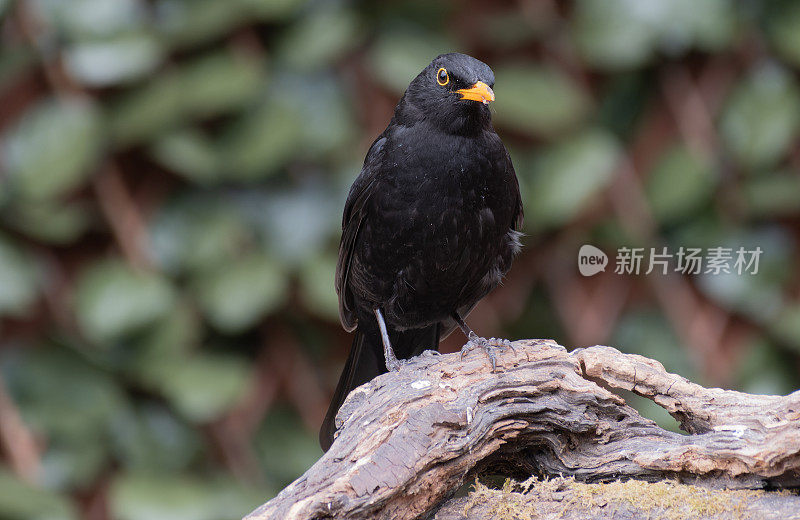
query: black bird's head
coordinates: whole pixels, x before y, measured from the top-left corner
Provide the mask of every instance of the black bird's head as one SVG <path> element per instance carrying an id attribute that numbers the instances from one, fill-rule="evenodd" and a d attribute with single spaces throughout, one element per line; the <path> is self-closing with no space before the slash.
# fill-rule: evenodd
<path id="1" fill-rule="evenodd" d="M 403 124 L 413 124 L 420 120 L 426 120 L 448 133 L 459 134 L 474 133 L 492 124 L 488 104 L 495 99 L 492 88 L 494 84 L 494 73 L 486 64 L 468 55 L 457 53 L 447 53 L 437 57 L 411 82 L 397 108 L 395 117 Z"/>

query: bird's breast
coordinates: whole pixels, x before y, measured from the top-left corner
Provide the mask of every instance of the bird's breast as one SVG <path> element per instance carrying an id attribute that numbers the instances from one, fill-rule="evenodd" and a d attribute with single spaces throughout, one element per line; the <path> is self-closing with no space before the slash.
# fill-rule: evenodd
<path id="1" fill-rule="evenodd" d="M 387 157 L 389 166 L 385 189 L 377 200 L 376 213 L 384 220 L 385 234 L 395 236 L 398 254 L 409 258 L 426 255 L 415 260 L 426 269 L 425 276 L 458 277 L 466 270 L 496 253 L 496 249 L 511 224 L 507 182 L 498 157 L 506 152 L 501 145 L 499 150 L 472 139 L 449 136 L 407 142 L 403 147 L 394 147 L 391 156 Z"/>

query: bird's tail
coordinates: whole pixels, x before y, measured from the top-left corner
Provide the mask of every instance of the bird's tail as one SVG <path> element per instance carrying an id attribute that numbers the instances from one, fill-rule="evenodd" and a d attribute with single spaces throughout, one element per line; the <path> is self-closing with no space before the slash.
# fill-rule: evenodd
<path id="1" fill-rule="evenodd" d="M 350 391 L 387 371 L 383 351 L 383 346 L 377 324 L 368 323 L 375 320 L 362 320 L 356 330 L 351 349 L 320 430 L 319 439 L 322 448 L 325 452 L 330 448 L 336 431 L 335 418 L 337 413 Z M 439 323 L 426 328 L 397 331 L 389 330 L 390 341 L 398 359 L 406 359 L 415 356 L 428 349 L 438 350 L 440 328 Z"/>

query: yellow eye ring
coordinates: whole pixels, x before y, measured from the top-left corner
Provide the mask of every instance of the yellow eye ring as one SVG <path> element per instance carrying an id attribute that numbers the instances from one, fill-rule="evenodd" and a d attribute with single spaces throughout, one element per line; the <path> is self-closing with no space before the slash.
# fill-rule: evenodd
<path id="1" fill-rule="evenodd" d="M 447 71 L 444 67 L 438 69 L 436 76 L 437 83 L 442 86 L 448 85 L 449 81 L 449 75 Z"/>

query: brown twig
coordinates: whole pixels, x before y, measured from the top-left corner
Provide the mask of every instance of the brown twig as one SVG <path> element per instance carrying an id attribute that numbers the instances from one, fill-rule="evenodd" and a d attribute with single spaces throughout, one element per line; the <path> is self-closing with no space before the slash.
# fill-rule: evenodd
<path id="1" fill-rule="evenodd" d="M 148 256 L 148 236 L 145 222 L 137 206 L 123 180 L 120 171 L 112 161 L 107 161 L 101 172 L 94 176 L 93 184 L 102 213 L 109 224 L 116 241 L 130 265 L 141 270 L 150 270 L 151 262 Z"/>
<path id="2" fill-rule="evenodd" d="M 22 419 L 16 406 L 7 391 L 4 381 L 0 375 L 0 446 L 12 469 L 20 478 L 31 484 L 36 484 L 40 475 L 41 460 L 40 453 L 32 433 Z"/>

